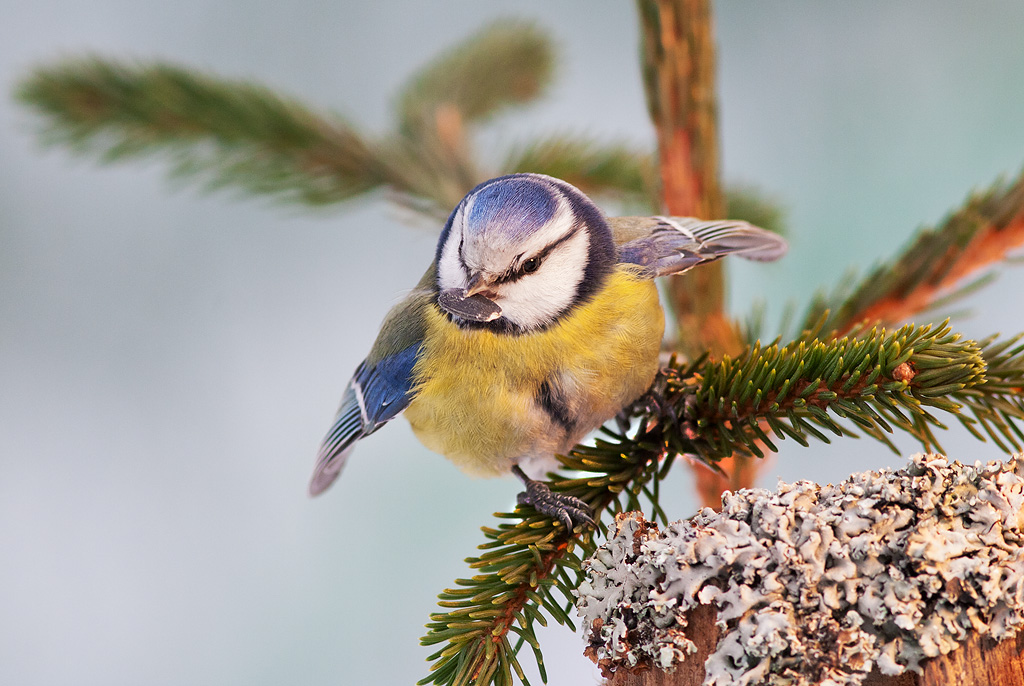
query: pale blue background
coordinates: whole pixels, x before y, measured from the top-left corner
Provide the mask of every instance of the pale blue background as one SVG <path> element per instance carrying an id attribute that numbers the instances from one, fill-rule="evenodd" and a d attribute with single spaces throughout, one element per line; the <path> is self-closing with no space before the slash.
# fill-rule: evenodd
<path id="1" fill-rule="evenodd" d="M 416 644 L 438 591 L 462 574 L 491 512 L 511 506 L 517 486 L 512 480 L 472 481 L 418 445 L 400 420 L 360 446 L 339 484 L 314 502 L 304 494 L 315 449 L 349 375 L 369 347 L 384 311 L 416 280 L 433 252 L 431 228 L 410 228 L 380 199 L 313 213 L 225 195 L 204 196 L 168 183 L 160 164 L 103 167 L 36 146 L 31 118 L 4 96 L 0 101 L 0 683 L 30 686 L 138 686 L 411 683 L 424 675 L 426 650 Z M 724 165 L 728 177 L 764 186 L 788 207 L 793 248 L 784 264 L 737 268 L 732 298 L 740 312 L 756 295 L 780 303 L 890 254 L 919 226 L 936 222 L 972 190 L 1019 171 L 1024 160 L 1024 3 L 929 1 L 898 3 L 719 3 L 718 13 Z M 505 120 L 484 142 L 509 141 L 536 131 L 579 131 L 651 144 L 637 65 L 637 26 L 632 3 L 480 2 L 392 3 L 37 0 L 5 4 L 0 22 L 0 86 L 5 94 L 33 63 L 88 51 L 114 56 L 157 57 L 267 83 L 319 106 L 344 112 L 370 132 L 390 126 L 390 99 L 405 76 L 441 49 L 504 12 L 534 19 L 557 36 L 564 59 L 557 83 L 541 106 Z M 901 462 L 873 443 L 849 441 L 805 450 L 788 443 L 763 478 L 838 480 L 853 470 Z M 1010 271 L 980 299 L 978 315 L 957 325 L 972 336 L 1024 330 L 1024 272 Z M 557 627 L 542 635 L 553 684 L 589 684 L 596 678 L 575 635 Z M 680 518 L 693 512 L 691 485 L 680 469 L 669 511 Z M 947 443 L 951 454 L 970 460 L 999 455 L 957 433 Z"/>

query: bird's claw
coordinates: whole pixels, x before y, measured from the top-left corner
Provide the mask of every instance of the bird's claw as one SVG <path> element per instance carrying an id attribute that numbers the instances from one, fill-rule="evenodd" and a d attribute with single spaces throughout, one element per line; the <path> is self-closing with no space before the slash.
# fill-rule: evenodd
<path id="1" fill-rule="evenodd" d="M 546 483 L 528 478 L 525 482 L 526 490 L 517 495 L 517 503 L 521 505 L 530 505 L 540 513 L 561 521 L 568 531 L 573 531 L 575 527 L 582 524 L 591 527 L 596 526 L 591 509 L 583 500 L 570 495 L 553 492 Z"/>

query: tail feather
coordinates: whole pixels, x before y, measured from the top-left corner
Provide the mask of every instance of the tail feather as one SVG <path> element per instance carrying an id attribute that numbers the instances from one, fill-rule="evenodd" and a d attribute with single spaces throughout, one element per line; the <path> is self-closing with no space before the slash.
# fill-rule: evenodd
<path id="1" fill-rule="evenodd" d="M 343 397 L 335 422 L 321 443 L 309 488 L 310 495 L 318 495 L 327 489 L 339 475 L 357 440 L 365 435 L 363 412 L 357 398 L 357 390 L 351 382 Z"/>

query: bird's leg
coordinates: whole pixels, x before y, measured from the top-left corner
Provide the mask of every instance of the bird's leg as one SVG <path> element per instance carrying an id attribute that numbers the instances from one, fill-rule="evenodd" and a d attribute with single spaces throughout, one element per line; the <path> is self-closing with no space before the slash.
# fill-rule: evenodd
<path id="1" fill-rule="evenodd" d="M 616 414 L 614 418 L 615 423 L 618 430 L 621 435 L 625 436 L 629 430 L 631 423 L 631 407 L 625 407 Z"/>
<path id="2" fill-rule="evenodd" d="M 593 527 L 595 523 L 591 509 L 585 502 L 574 496 L 553 492 L 547 483 L 529 478 L 517 464 L 512 467 L 512 472 L 524 482 L 526 489 L 517 496 L 517 503 L 521 505 L 529 505 L 539 512 L 557 519 L 563 523 L 568 531 L 572 531 L 576 525 L 583 524 Z"/>

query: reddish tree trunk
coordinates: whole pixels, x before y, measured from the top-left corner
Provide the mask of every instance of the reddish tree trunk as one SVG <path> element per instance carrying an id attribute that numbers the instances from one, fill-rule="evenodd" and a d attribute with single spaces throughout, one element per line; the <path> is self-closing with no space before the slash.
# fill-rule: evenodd
<path id="1" fill-rule="evenodd" d="M 699 217 L 707 219 L 724 218 L 725 208 L 720 184 L 714 34 L 710 0 L 639 0 L 643 37 L 643 69 L 649 112 L 657 133 L 663 211 L 670 215 Z M 677 324 L 674 347 L 692 359 L 708 351 L 715 357 L 738 354 L 744 347 L 738 331 L 725 312 L 725 287 L 722 263 L 712 263 L 668 280 L 670 303 Z M 718 508 L 722 491 L 753 486 L 760 463 L 743 456 L 724 459 L 719 464 L 725 474 L 696 466 L 697 489 L 704 506 Z"/>

